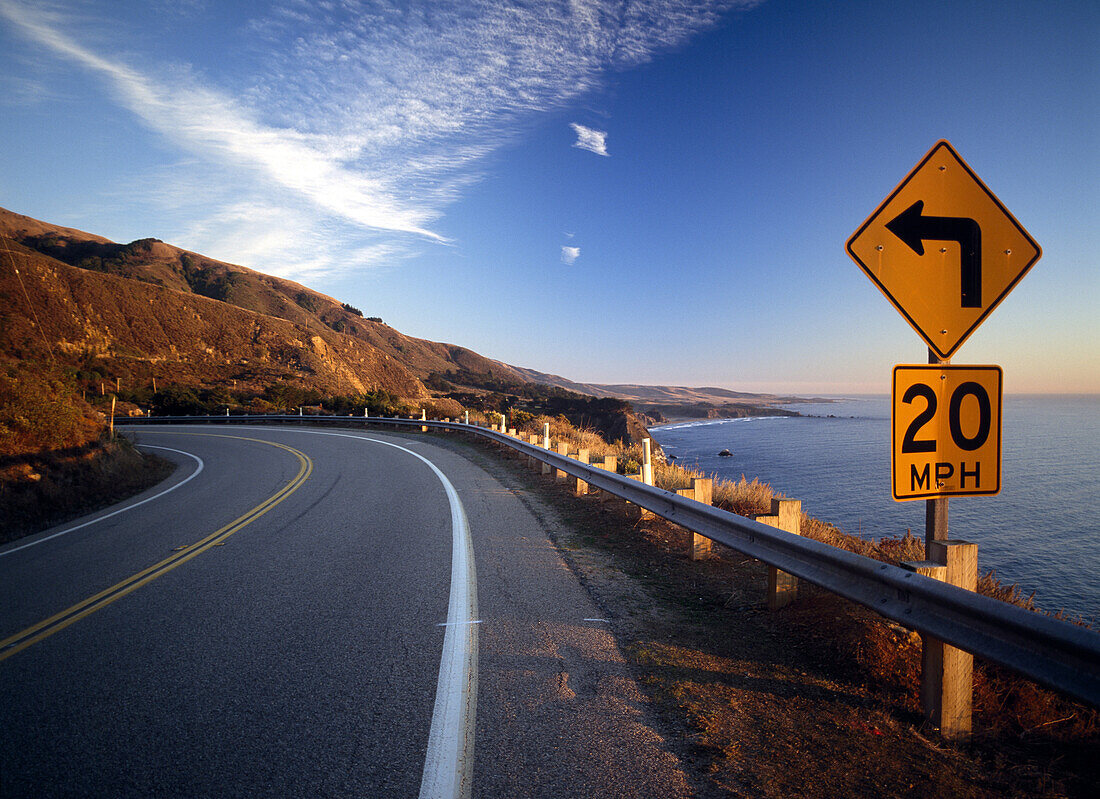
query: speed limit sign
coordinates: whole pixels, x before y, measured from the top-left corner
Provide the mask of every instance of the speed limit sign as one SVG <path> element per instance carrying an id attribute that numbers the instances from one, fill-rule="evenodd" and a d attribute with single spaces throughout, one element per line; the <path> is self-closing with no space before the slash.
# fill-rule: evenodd
<path id="1" fill-rule="evenodd" d="M 901 501 L 953 496 L 992 495 L 1000 492 L 1002 375 L 1000 366 L 961 366 L 941 365 L 899 365 L 894 367 L 892 398 L 892 479 L 894 500 Z"/>

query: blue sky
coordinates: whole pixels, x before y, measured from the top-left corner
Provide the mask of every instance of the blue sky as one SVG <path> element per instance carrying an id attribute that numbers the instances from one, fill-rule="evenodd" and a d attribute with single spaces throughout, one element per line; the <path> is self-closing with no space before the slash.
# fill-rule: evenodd
<path id="1" fill-rule="evenodd" d="M 957 353 L 954 363 L 1001 363 L 1007 392 L 1100 392 L 1100 292 L 1096 272 L 1100 242 L 1100 7 L 1093 2 L 628 2 L 432 2 L 143 0 L 113 2 L 0 0 L 0 206 L 123 241 L 151 236 L 231 262 L 304 282 L 416 336 L 468 346 L 488 356 L 578 380 L 724 386 L 743 390 L 806 393 L 888 393 L 892 364 L 925 361 L 925 345 L 847 255 L 845 241 L 937 140 L 946 138 L 1044 249 L 1043 258 Z"/>

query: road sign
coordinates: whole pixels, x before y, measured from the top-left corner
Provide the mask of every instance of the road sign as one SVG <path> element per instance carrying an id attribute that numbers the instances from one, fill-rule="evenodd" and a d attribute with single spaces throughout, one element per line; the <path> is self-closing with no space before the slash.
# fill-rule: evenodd
<path id="1" fill-rule="evenodd" d="M 940 140 L 846 243 L 850 255 L 941 359 L 948 359 L 1003 299 L 1041 256 L 1040 247 L 946 141 Z"/>
<path id="2" fill-rule="evenodd" d="M 892 490 L 894 499 L 900 501 L 955 496 L 994 495 L 1000 492 L 1002 371 L 999 366 L 899 365 L 894 367 L 892 398 Z"/>

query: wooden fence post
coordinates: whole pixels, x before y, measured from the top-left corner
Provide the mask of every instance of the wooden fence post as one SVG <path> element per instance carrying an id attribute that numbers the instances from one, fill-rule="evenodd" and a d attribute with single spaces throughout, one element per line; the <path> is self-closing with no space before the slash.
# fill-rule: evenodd
<path id="1" fill-rule="evenodd" d="M 771 514 L 754 516 L 754 520 L 800 536 L 801 508 L 801 500 L 778 499 L 772 498 Z M 794 600 L 797 594 L 797 578 L 782 571 L 773 566 L 769 566 L 767 594 L 767 605 L 769 610 L 774 611 L 784 607 Z"/>

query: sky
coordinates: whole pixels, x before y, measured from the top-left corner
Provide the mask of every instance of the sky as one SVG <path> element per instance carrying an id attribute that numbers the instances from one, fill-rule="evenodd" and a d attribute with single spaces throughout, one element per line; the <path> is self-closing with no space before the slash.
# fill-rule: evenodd
<path id="1" fill-rule="evenodd" d="M 1040 245 L 1044 255 L 953 357 L 954 364 L 1002 364 L 1006 393 L 1100 393 L 1100 46 L 1100 6 L 1093 1 L 809 2 L 790 0 L 639 0 L 554 2 L 331 0 L 0 0 L 0 207 L 123 242 L 149 237 L 306 284 L 414 336 L 467 346 L 489 357 L 579 381 L 704 386 L 800 394 L 888 394 L 893 364 L 926 362 L 927 346 L 844 251 L 846 241 L 938 140 L 946 139 Z"/>

